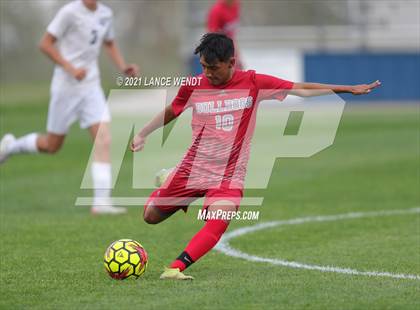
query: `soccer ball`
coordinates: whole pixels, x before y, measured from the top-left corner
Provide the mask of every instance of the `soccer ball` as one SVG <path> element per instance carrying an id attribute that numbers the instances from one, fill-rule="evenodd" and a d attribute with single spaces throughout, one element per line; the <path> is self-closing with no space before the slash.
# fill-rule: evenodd
<path id="1" fill-rule="evenodd" d="M 113 242 L 107 249 L 104 256 L 104 261 L 105 269 L 112 278 L 120 280 L 132 277 L 137 278 L 143 274 L 147 268 L 148 258 L 147 253 L 143 247 L 139 242 L 129 239 L 123 239 Z"/>

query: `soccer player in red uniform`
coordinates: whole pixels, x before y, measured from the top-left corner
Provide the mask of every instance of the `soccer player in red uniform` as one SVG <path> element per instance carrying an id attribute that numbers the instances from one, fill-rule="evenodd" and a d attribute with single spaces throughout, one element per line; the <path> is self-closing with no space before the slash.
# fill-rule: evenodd
<path id="1" fill-rule="evenodd" d="M 239 23 L 240 15 L 240 4 L 239 0 L 217 0 L 214 5 L 210 8 L 208 16 L 207 24 L 207 28 L 209 32 L 221 32 L 225 34 L 233 40 L 235 40 L 235 37 Z"/>
<path id="2" fill-rule="evenodd" d="M 236 41 L 236 34 L 238 30 L 240 19 L 240 0 L 217 0 L 212 6 L 209 11 L 207 19 L 207 32 L 218 32 L 223 33 L 229 37 L 234 41 L 235 47 L 237 46 Z M 236 69 L 242 69 L 243 67 L 242 63 L 239 57 L 238 49 L 236 47 L 235 52 L 235 58 L 236 60 L 235 65 Z"/>
<path id="3" fill-rule="evenodd" d="M 275 98 L 281 101 L 289 94 L 305 97 L 334 93 L 351 93 L 355 95 L 366 94 L 380 85 L 379 81 L 370 84 L 356 85 L 332 85 L 313 83 L 295 83 L 275 77 L 257 73 L 253 70 L 245 71 L 235 70 L 234 43 L 228 36 L 218 33 L 207 33 L 202 38 L 194 54 L 199 54 L 204 73 L 201 75 L 202 83 L 196 86 L 182 86 L 172 103 L 143 127 L 133 140 L 131 146 L 131 151 L 139 151 L 143 149 L 148 135 L 158 128 L 169 123 L 187 109 L 192 108 L 192 128 L 193 132 L 192 143 L 181 161 L 171 173 L 163 185 L 153 192 L 144 207 L 144 220 L 150 224 L 156 224 L 166 219 L 180 209 L 186 210 L 191 202 L 201 197 L 205 197 L 203 209 L 212 214 L 235 212 L 238 208 L 243 194 L 243 186 L 249 154 L 250 144 L 255 125 L 256 110 L 260 101 Z M 226 230 L 229 224 L 229 218 L 209 218 L 202 229 L 194 236 L 181 254 L 161 275 L 161 279 L 193 279 L 182 272 L 213 248 Z"/>

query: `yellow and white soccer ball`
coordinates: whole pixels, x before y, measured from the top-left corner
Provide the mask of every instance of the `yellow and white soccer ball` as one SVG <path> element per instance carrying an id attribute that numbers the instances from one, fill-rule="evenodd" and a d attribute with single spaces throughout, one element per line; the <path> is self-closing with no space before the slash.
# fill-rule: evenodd
<path id="1" fill-rule="evenodd" d="M 143 246 L 137 241 L 129 239 L 121 239 L 112 243 L 107 249 L 104 256 L 104 261 L 105 269 L 112 278 L 120 280 L 130 278 L 137 278 L 145 272 L 148 262 L 148 256 Z"/>

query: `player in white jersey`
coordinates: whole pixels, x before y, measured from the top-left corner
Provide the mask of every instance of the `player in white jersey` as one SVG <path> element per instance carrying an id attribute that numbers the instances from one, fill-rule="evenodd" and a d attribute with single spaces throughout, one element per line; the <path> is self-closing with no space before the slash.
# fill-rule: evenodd
<path id="1" fill-rule="evenodd" d="M 40 49 L 56 64 L 51 85 L 48 117 L 46 134 L 31 133 L 16 139 L 12 134 L 6 134 L 0 142 L 0 162 L 4 162 L 10 155 L 26 153 L 56 153 L 61 147 L 71 125 L 78 119 L 81 128 L 87 128 L 95 144 L 94 162 L 92 164 L 92 175 L 94 190 L 94 202 L 91 210 L 93 214 L 104 213 L 116 214 L 126 212 L 124 208 L 113 207 L 110 198 L 111 184 L 110 143 L 109 121 L 110 116 L 104 93 L 101 87 L 99 71 L 97 61 L 102 44 L 112 60 L 121 72 L 130 76 L 135 76 L 139 73 L 137 66 L 133 64 L 127 65 L 114 40 L 113 19 L 113 14 L 111 9 L 95 0 L 77 0 L 64 5 L 58 12 L 48 26 L 47 30 L 40 43 Z"/>

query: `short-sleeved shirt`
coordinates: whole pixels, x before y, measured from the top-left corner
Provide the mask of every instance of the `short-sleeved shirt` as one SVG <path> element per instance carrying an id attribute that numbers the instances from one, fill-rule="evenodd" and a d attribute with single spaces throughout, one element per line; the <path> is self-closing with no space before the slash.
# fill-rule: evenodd
<path id="1" fill-rule="evenodd" d="M 100 82 L 99 70 L 97 62 L 101 47 L 104 41 L 111 41 L 114 39 L 113 20 L 113 14 L 111 9 L 104 5 L 98 2 L 96 10 L 92 11 L 85 6 L 81 0 L 77 0 L 67 4 L 61 8 L 47 27 L 47 32 L 56 38 L 58 49 L 64 59 L 68 61 L 76 68 L 85 68 L 87 71 L 87 75 L 82 81 L 78 81 L 68 73 L 60 66 L 56 65 L 53 78 L 53 84 L 57 87 L 66 87 L 74 85 L 82 86 Z"/>
<path id="2" fill-rule="evenodd" d="M 259 102 L 268 99 L 274 99 L 283 100 L 293 86 L 292 82 L 267 75 L 259 74 L 252 70 L 246 71 L 236 70 L 231 78 L 226 84 L 218 86 L 212 86 L 204 75 L 200 75 L 201 83 L 197 86 L 182 86 L 179 90 L 177 95 L 172 102 L 173 113 L 177 116 L 187 109 L 192 108 L 192 144 L 177 167 L 177 172 L 189 177 L 189 183 L 187 187 L 194 188 L 216 188 L 222 183 L 229 182 L 232 188 L 242 188 L 249 156 L 250 146 L 255 126 L 256 112 Z"/>

